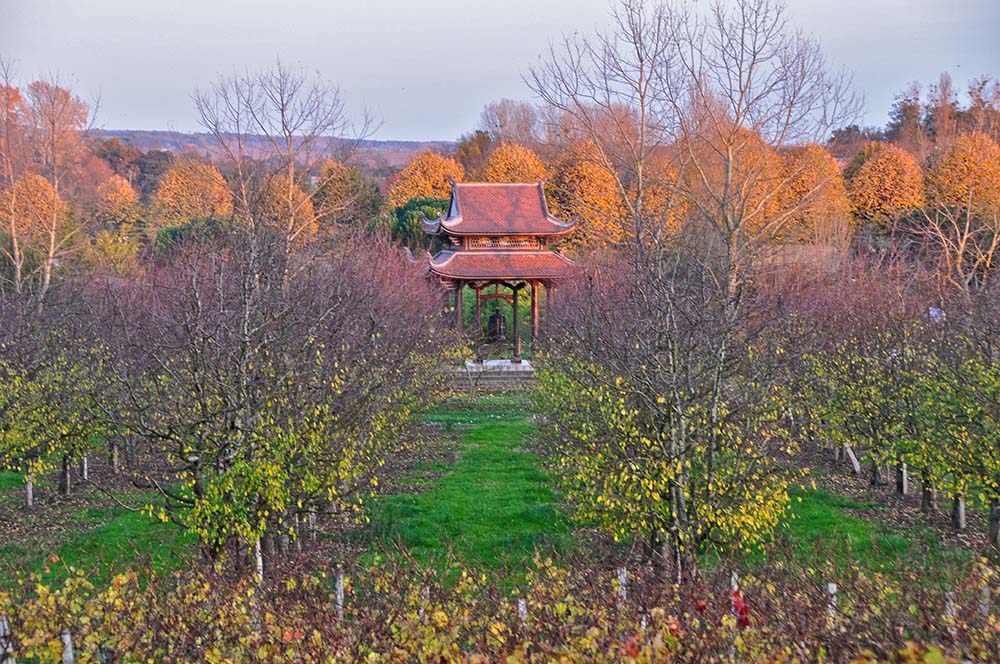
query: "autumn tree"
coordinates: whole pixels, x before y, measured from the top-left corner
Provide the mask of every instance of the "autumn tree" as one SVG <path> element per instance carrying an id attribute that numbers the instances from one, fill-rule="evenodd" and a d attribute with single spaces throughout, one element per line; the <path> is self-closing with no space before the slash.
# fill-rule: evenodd
<path id="1" fill-rule="evenodd" d="M 255 240 L 251 247 L 255 253 L 261 246 L 260 233 L 277 234 L 283 245 L 280 271 L 286 284 L 306 264 L 297 262 L 296 249 L 317 225 L 315 198 L 324 188 L 322 165 L 332 152 L 341 153 L 341 161 L 349 157 L 354 147 L 373 131 L 373 120 L 365 113 L 356 122 L 345 112 L 345 100 L 337 86 L 316 74 L 276 61 L 273 66 L 259 71 L 221 75 L 207 89 L 197 90 L 194 95 L 200 122 L 214 138 L 232 174 L 231 188 L 236 216 L 244 222 L 244 228 Z M 321 178 L 314 183 L 306 183 L 309 170 L 320 171 Z M 280 218 L 276 218 L 275 194 L 282 190 Z M 337 178 L 339 170 L 326 171 L 330 178 Z"/>
<path id="2" fill-rule="evenodd" d="M 792 148 L 782 151 L 780 155 L 783 177 L 787 180 L 780 205 L 796 209 L 796 213 L 790 222 L 787 237 L 801 240 L 814 239 L 846 243 L 850 236 L 851 208 L 840 167 L 832 155 L 820 145 L 813 143 L 800 148 Z"/>
<path id="3" fill-rule="evenodd" d="M 160 150 L 148 150 L 140 155 L 134 163 L 138 171 L 137 181 L 133 184 L 139 192 L 144 202 L 148 202 L 158 188 L 162 178 L 174 165 L 176 160 L 171 152 Z"/>
<path id="4" fill-rule="evenodd" d="M 58 80 L 39 80 L 28 84 L 26 93 L 23 116 L 37 171 L 49 182 L 51 200 L 46 209 L 49 215 L 38 229 L 39 233 L 36 245 L 41 256 L 40 283 L 37 296 L 39 305 L 43 302 L 50 287 L 54 267 L 70 253 L 76 249 L 75 242 L 83 231 L 82 218 L 65 215 L 65 206 L 59 201 L 64 186 L 79 163 L 84 152 L 81 136 L 89 121 L 89 110 L 87 104 L 68 89 L 60 85 Z"/>
<path id="5" fill-rule="evenodd" d="M 801 204 L 786 209 L 777 203 L 788 183 L 778 156 L 782 147 L 824 140 L 833 127 L 850 124 L 859 110 L 846 76 L 830 71 L 817 42 L 789 28 L 783 7 L 767 0 L 716 3 L 705 13 L 682 7 L 625 0 L 613 9 L 612 29 L 591 39 L 570 37 L 553 49 L 531 73 L 529 84 L 546 103 L 572 118 L 575 133 L 595 145 L 597 160 L 614 182 L 626 221 L 623 257 L 584 280 L 564 299 L 542 382 L 552 424 L 553 459 L 578 509 L 621 537 L 642 537 L 673 562 L 678 575 L 693 552 L 714 542 L 738 549 L 761 541 L 785 514 L 789 477 L 770 465 L 776 454 L 795 451 L 784 431 L 789 404 L 783 393 L 783 370 L 794 347 L 783 340 L 781 306 L 756 287 L 754 278 L 770 248 L 792 224 Z M 681 238 L 663 232 L 663 203 L 650 206 L 651 179 L 669 183 L 652 164 L 667 153 L 675 177 L 668 192 L 689 209 Z"/>
<path id="6" fill-rule="evenodd" d="M 486 163 L 497 144 L 488 132 L 482 129 L 478 129 L 459 138 L 456 147 L 455 159 L 461 164 L 466 174 L 473 179 L 479 179 L 483 167 Z"/>
<path id="7" fill-rule="evenodd" d="M 505 183 L 530 182 L 543 181 L 546 177 L 546 169 L 540 158 L 530 149 L 522 145 L 510 143 L 501 143 L 493 152 L 483 167 L 481 177 L 483 181 Z"/>
<path id="8" fill-rule="evenodd" d="M 295 184 L 291 185 L 292 196 L 290 209 L 288 196 L 289 184 L 284 177 L 275 177 L 267 180 L 261 192 L 260 210 L 260 222 L 284 235 L 290 225 L 298 230 L 292 240 L 295 244 L 306 243 L 314 237 L 318 226 L 312 199 L 308 194 Z"/>
<path id="9" fill-rule="evenodd" d="M 581 252 L 590 251 L 620 243 L 625 234 L 623 219 L 626 212 L 620 198 L 620 191 L 614 175 L 608 171 L 599 154 L 599 150 L 591 142 L 581 142 L 569 146 L 553 164 L 549 187 L 548 201 L 554 215 L 568 221 L 575 221 L 578 225 L 569 242 Z"/>
<path id="10" fill-rule="evenodd" d="M 1000 239 L 1000 146 L 983 133 L 973 132 L 959 136 L 949 148 L 933 160 L 927 179 L 928 206 L 923 210 L 922 219 L 914 224 L 916 232 L 928 240 L 942 262 L 942 274 L 947 281 L 962 291 L 966 291 L 983 280 L 993 267 Z"/>
<path id="11" fill-rule="evenodd" d="M 390 207 L 398 207 L 404 205 L 410 200 L 416 198 L 446 198 L 450 196 L 451 189 L 448 178 L 460 181 L 465 175 L 463 167 L 455 160 L 430 151 L 426 151 L 414 156 L 402 170 L 388 193 L 387 202 Z"/>
<path id="12" fill-rule="evenodd" d="M 3 230 L 6 236 L 2 250 L 10 265 L 10 279 L 17 294 L 24 290 L 25 255 L 24 239 L 19 232 L 24 223 L 19 217 L 20 207 L 17 200 L 15 185 L 25 168 L 27 160 L 27 147 L 23 121 L 24 101 L 19 89 L 15 85 L 13 67 L 10 62 L 0 59 L 0 163 L 2 182 L 0 193 L 3 197 L 3 206 L 0 212 L 4 219 Z"/>
<path id="13" fill-rule="evenodd" d="M 340 226 L 356 229 L 370 222 L 376 217 L 382 206 L 383 197 L 376 181 L 363 173 L 359 168 L 328 160 L 323 166 L 320 173 L 320 183 L 313 196 L 317 219 L 323 228 L 330 230 Z"/>
<path id="14" fill-rule="evenodd" d="M 107 228 L 114 229 L 128 235 L 142 216 L 142 211 L 138 193 L 125 178 L 119 175 L 115 175 L 101 183 L 97 189 L 98 198 L 95 205 L 95 212 L 98 222 Z"/>
<path id="15" fill-rule="evenodd" d="M 157 190 L 153 197 L 153 206 L 160 225 L 181 225 L 195 219 L 216 219 L 226 217 L 233 214 L 232 195 L 221 173 L 212 165 L 190 160 L 185 160 L 172 167 L 161 179 Z"/>
<path id="16" fill-rule="evenodd" d="M 95 152 L 96 156 L 106 161 L 116 175 L 123 177 L 129 184 L 134 186 L 140 175 L 140 170 L 137 163 L 141 158 L 143 153 L 140 149 L 130 143 L 124 143 L 116 137 L 111 137 L 99 143 L 96 147 Z"/>
<path id="17" fill-rule="evenodd" d="M 845 170 L 848 191 L 855 214 L 864 221 L 889 226 L 906 213 L 920 208 L 924 201 L 923 174 L 913 155 L 901 148 L 885 143 L 871 143 L 862 150 Z"/>

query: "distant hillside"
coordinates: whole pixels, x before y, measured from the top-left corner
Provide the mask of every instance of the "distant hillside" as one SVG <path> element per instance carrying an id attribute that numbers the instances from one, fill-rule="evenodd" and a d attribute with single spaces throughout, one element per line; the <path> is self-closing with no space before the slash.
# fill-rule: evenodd
<path id="1" fill-rule="evenodd" d="M 416 153 L 427 150 L 449 153 L 454 151 L 455 143 L 451 141 L 421 141 L 365 140 L 358 145 L 354 158 L 373 172 L 379 172 L 384 175 L 401 167 Z M 153 130 L 102 130 L 92 130 L 91 134 L 102 140 L 116 136 L 121 141 L 130 143 L 143 150 L 158 149 L 174 152 L 191 151 L 210 156 L 214 154 L 217 147 L 213 137 L 207 133 L 193 133 Z M 349 143 L 336 141 L 332 147 L 334 152 Z M 257 139 L 262 143 L 263 139 Z"/>

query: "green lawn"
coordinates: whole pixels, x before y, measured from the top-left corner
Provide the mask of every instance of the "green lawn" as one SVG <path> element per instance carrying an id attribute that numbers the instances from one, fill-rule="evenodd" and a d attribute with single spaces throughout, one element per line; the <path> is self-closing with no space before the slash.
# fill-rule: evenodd
<path id="1" fill-rule="evenodd" d="M 192 551 L 196 539 L 174 524 L 160 522 L 147 514 L 134 512 L 120 507 L 102 505 L 74 509 L 68 515 L 73 521 L 85 527 L 67 530 L 55 536 L 51 543 L 39 542 L 19 542 L 0 545 L 0 570 L 16 570 L 42 573 L 45 581 L 57 581 L 67 576 L 71 567 L 83 571 L 93 583 L 105 582 L 114 574 L 129 568 L 152 568 L 156 573 L 181 568 Z M 10 574 L 0 573 L 4 578 L 14 581 Z M 45 519 L 42 515 L 25 517 Z"/>
<path id="2" fill-rule="evenodd" d="M 0 471 L 0 491 L 4 491 L 17 488 L 23 487 L 24 483 L 23 476 L 19 473 L 11 471 Z"/>
<path id="3" fill-rule="evenodd" d="M 521 570 L 540 551 L 558 558 L 577 553 L 571 520 L 557 507 L 557 496 L 538 456 L 525 448 L 531 431 L 529 400 L 524 396 L 483 396 L 471 401 L 450 399 L 425 416 L 428 422 L 461 439 L 456 458 L 439 458 L 413 470 L 406 483 L 417 492 L 383 495 L 374 504 L 368 528 L 348 536 L 366 546 L 373 554 L 401 543 L 422 565 L 432 561 L 443 564 L 452 556 L 464 563 L 496 569 L 506 566 Z M 865 503 L 818 489 L 801 489 L 792 493 L 791 517 L 775 536 L 785 543 L 755 554 L 755 559 L 787 553 L 813 567 L 858 565 L 870 571 L 899 572 L 922 569 L 941 578 L 972 554 L 940 545 L 940 534 L 926 527 L 904 528 L 885 523 L 879 512 L 890 508 L 878 502 Z M 195 538 L 179 528 L 111 504 L 105 497 L 96 495 L 87 503 L 24 514 L 23 519 L 36 519 L 40 533 L 48 532 L 46 519 L 59 518 L 73 522 L 74 527 L 30 541 L 0 544 L 0 570 L 15 568 L 45 572 L 51 579 L 65 575 L 69 566 L 83 569 L 96 582 L 126 568 L 150 564 L 157 572 L 180 568 L 195 551 Z M 0 473 L 0 508 L 14 510 L 23 484 L 19 474 Z M 129 503 L 144 504 L 153 498 L 129 495 Z M 710 565 L 715 556 L 706 553 L 705 563 Z"/>
<path id="4" fill-rule="evenodd" d="M 888 572 L 903 572 L 918 568 L 937 568 L 943 572 L 953 567 L 955 562 L 970 560 L 971 552 L 941 546 L 939 535 L 927 526 L 906 530 L 880 521 L 876 516 L 890 507 L 878 502 L 866 502 L 816 489 L 801 489 L 792 492 L 791 517 L 779 533 L 779 537 L 784 536 L 800 560 L 811 563 L 829 562 L 839 567 L 858 565 L 871 571 Z M 872 518 L 861 517 L 858 513 L 871 513 Z"/>
<path id="5" fill-rule="evenodd" d="M 521 448 L 530 430 L 527 398 L 484 395 L 471 404 L 458 400 L 449 401 L 427 416 L 428 420 L 449 430 L 462 432 L 462 445 L 455 465 L 419 469 L 442 472 L 440 476 L 428 481 L 420 493 L 383 496 L 376 504 L 366 536 L 388 544 L 400 542 L 421 562 L 445 559 L 450 552 L 468 561 L 495 568 L 506 563 L 519 564 L 531 559 L 537 549 L 557 550 L 570 544 L 571 523 L 557 508 L 555 495 L 536 455 Z"/>

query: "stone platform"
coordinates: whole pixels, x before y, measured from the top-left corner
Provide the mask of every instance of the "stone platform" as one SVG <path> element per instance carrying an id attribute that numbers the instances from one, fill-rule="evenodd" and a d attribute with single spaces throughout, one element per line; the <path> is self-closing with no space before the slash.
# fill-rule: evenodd
<path id="1" fill-rule="evenodd" d="M 529 360 L 522 360 L 519 364 L 507 359 L 505 360 L 486 360 L 482 362 L 466 361 L 464 367 L 449 370 L 453 389 L 464 392 L 472 390 L 479 392 L 491 392 L 525 390 L 534 386 L 534 369 Z"/>

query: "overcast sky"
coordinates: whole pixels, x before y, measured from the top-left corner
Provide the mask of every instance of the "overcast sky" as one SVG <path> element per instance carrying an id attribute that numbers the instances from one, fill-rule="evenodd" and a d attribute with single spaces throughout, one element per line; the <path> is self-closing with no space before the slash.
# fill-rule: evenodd
<path id="1" fill-rule="evenodd" d="M 607 24 L 608 0 L 203 0 L 0 0 L 0 56 L 15 59 L 22 79 L 55 71 L 87 98 L 101 98 L 97 126 L 110 129 L 171 129 L 185 131 L 198 129 L 190 97 L 192 88 L 234 68 L 260 68 L 277 58 L 321 71 L 323 76 L 338 83 L 353 109 L 366 104 L 383 120 L 377 139 L 453 139 L 475 127 L 483 104 L 502 97 L 531 98 L 521 78 L 550 41 L 572 32 L 588 33 Z M 882 125 L 894 95 L 910 81 L 930 82 L 947 69 L 963 91 L 969 78 L 984 74 L 1000 76 L 1000 0 L 788 0 L 791 16 L 804 30 L 820 38 L 831 61 L 850 69 L 867 101 L 865 124 Z"/>

